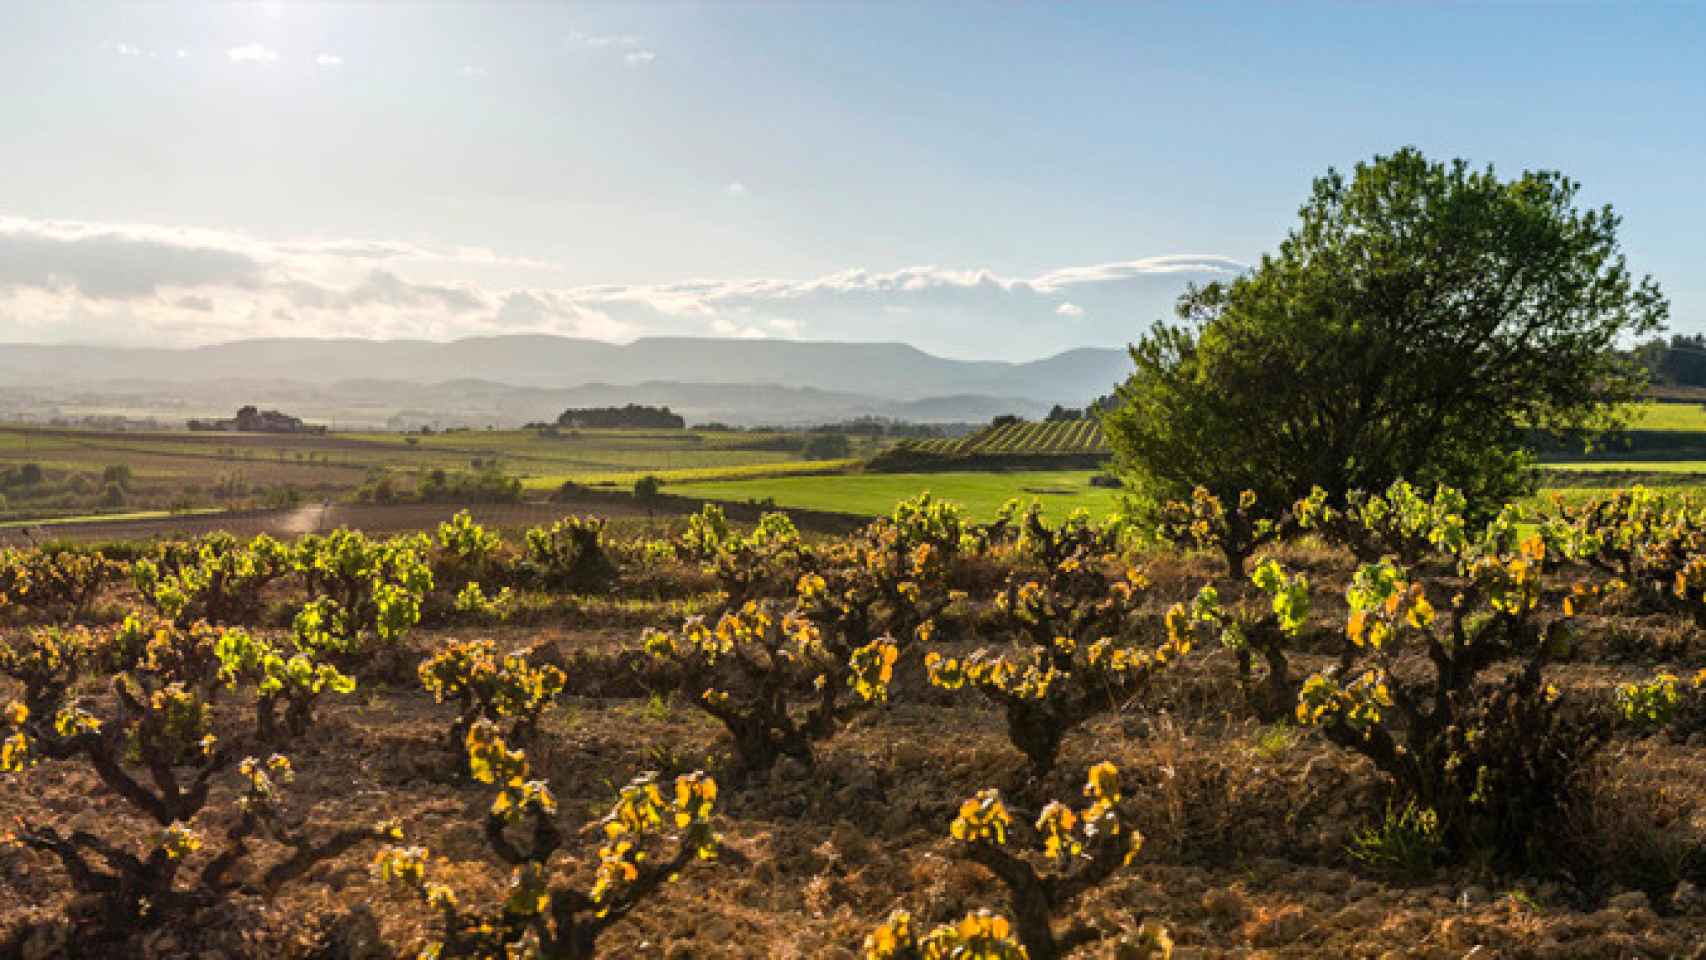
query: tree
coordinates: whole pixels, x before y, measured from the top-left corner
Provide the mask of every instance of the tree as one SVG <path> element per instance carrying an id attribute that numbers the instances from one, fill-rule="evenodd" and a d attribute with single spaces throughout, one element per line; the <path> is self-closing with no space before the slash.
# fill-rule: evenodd
<path id="1" fill-rule="evenodd" d="M 840 433 L 813 434 L 807 441 L 803 449 L 803 457 L 808 460 L 831 460 L 848 458 L 851 454 L 851 445 L 847 435 Z"/>
<path id="2" fill-rule="evenodd" d="M 1620 405 L 1639 396 L 1646 374 L 1620 347 L 1661 328 L 1669 308 L 1654 281 L 1630 276 L 1616 238 L 1620 221 L 1610 208 L 1577 209 L 1578 184 L 1555 172 L 1528 172 L 1508 181 L 1460 160 L 1435 164 L 1411 147 L 1357 166 L 1350 179 L 1332 170 L 1317 181 L 1295 227 L 1275 253 L 1234 281 L 1190 288 L 1179 300 L 1177 324 L 1159 323 L 1130 351 L 1137 370 L 1117 391 L 1118 406 L 1103 421 L 1118 464 L 1142 504 L 1185 497 L 1199 483 L 1226 500 L 1248 488 L 1270 509 L 1281 510 L 1319 485 L 1336 501 L 1352 490 L 1382 490 L 1401 476 L 1428 490 L 1443 482 L 1463 490 L 1476 513 L 1533 487 L 1530 447 L 1538 431 L 1596 433 L 1621 426 Z"/>

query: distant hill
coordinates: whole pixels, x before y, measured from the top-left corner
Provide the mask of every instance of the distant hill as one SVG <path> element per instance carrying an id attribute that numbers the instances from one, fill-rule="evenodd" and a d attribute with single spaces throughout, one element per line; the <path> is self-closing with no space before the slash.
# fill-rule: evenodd
<path id="1" fill-rule="evenodd" d="M 645 384 L 756 384 L 856 394 L 883 402 L 910 402 L 957 395 L 1023 399 L 1043 404 L 1084 405 L 1126 375 L 1131 362 L 1122 349 L 1081 349 L 1026 363 L 952 360 L 904 344 L 696 338 L 645 338 L 625 345 L 553 336 L 527 335 L 461 339 L 449 342 L 294 339 L 247 340 L 198 348 L 118 348 L 63 345 L 0 345 L 0 387 L 90 387 L 140 381 L 187 384 L 221 381 L 278 381 L 319 386 L 366 378 L 427 384 L 470 379 L 511 387 L 566 389 L 597 383 L 623 387 Z"/>
<path id="2" fill-rule="evenodd" d="M 1005 412 L 1036 418 L 1055 403 L 1078 407 L 1106 392 L 1127 374 L 1130 362 L 1122 350 L 1085 348 L 1026 363 L 966 361 L 935 356 L 904 344 L 696 338 L 648 338 L 624 345 L 561 337 L 528 335 L 462 339 L 448 342 L 293 339 L 248 340 L 197 348 L 119 348 L 67 345 L 0 345 L 0 416 L 51 417 L 113 412 L 164 417 L 223 415 L 241 404 L 279 405 L 321 422 L 369 427 L 406 422 L 510 425 L 553 418 L 568 406 L 666 404 L 696 422 L 797 424 L 870 416 L 932 422 L 982 422 Z"/>

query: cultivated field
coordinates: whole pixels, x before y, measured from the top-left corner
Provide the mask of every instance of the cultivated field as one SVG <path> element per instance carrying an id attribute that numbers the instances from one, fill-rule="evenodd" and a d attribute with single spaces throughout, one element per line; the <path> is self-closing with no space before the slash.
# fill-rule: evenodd
<path id="1" fill-rule="evenodd" d="M 689 430 L 579 430 L 552 437 L 533 431 L 466 431 L 424 436 L 380 433 L 304 436 L 204 433 L 104 433 L 84 430 L 0 427 L 0 530 L 49 519 L 132 516 L 155 518 L 145 529 L 171 530 L 181 515 L 214 510 L 290 509 L 365 496 L 381 478 L 405 496 L 435 471 L 466 479 L 489 475 L 519 481 L 521 498 L 541 501 L 570 483 L 606 490 L 629 490 L 643 477 L 658 477 L 666 494 L 876 517 L 897 500 L 928 490 L 964 505 L 974 516 L 989 517 L 1009 498 L 1038 499 L 1053 514 L 1084 508 L 1099 516 L 1117 508 L 1117 491 L 1089 486 L 1090 466 L 1107 451 L 1097 423 L 1014 423 L 950 440 L 877 441 L 853 436 L 850 459 L 805 460 L 803 434 Z M 1693 489 L 1706 486 L 1706 408 L 1694 403 L 1647 403 L 1636 410 L 1628 439 L 1546 464 L 1546 485 L 1575 499 L 1634 483 Z M 17 483 L 15 473 L 29 463 L 41 468 L 43 481 L 34 485 Z M 451 506 L 474 503 L 485 494 L 443 498 Z M 110 482 L 107 471 L 123 468 L 125 479 Z M 238 528 L 259 532 L 273 528 L 252 523 Z M 864 464 L 874 454 L 884 454 L 869 472 Z"/>
<path id="2" fill-rule="evenodd" d="M 1690 956 L 1706 940 L 1701 584 L 1674 596 L 1671 571 L 1582 550 L 1583 537 L 1661 536 L 1687 572 L 1706 528 L 1646 524 L 1638 517 L 1666 505 L 1641 496 L 1555 517 L 1522 544 L 1495 527 L 1437 549 L 1417 529 L 1458 529 L 1437 503 L 1392 499 L 1404 523 L 1318 513 L 1305 542 L 1277 543 L 1256 551 L 1249 578 L 1230 575 L 1209 526 L 1175 532 L 1210 552 L 1123 544 L 1111 531 L 1035 523 L 984 528 L 929 503 L 852 538 L 800 541 L 772 520 L 754 533 L 714 516 L 622 533 L 576 522 L 500 541 L 466 521 L 428 539 L 309 538 L 285 546 L 207 542 L 194 554 L 155 547 L 112 551 L 109 560 L 4 555 L 0 811 L 15 841 L 0 848 L 0 956 L 407 957 L 453 933 L 443 957 L 477 953 L 478 920 L 509 904 L 511 922 L 545 935 L 570 919 L 593 926 L 599 902 L 622 907 L 596 942 L 597 956 L 791 958 L 890 956 L 869 935 L 898 908 L 920 933 L 981 909 L 1018 915 L 1009 885 L 984 866 L 1016 855 L 1042 874 L 1076 877 L 1043 933 L 1079 944 L 1072 956 Z M 1444 790 L 1439 824 L 1405 814 L 1406 784 L 1356 745 L 1404 731 L 1407 702 L 1434 678 L 1424 638 L 1477 622 L 1473 649 L 1497 651 L 1471 671 L 1461 720 L 1495 745 L 1460 762 L 1482 786 L 1468 808 Z M 1349 591 L 1359 561 L 1352 551 L 1388 548 L 1411 562 L 1390 606 Z M 1341 659 L 1390 683 L 1391 694 L 1337 679 L 1325 700 L 1309 675 Z M 735 617 L 733 660 L 682 627 L 687 616 Z M 262 685 L 295 654 L 322 683 L 264 699 Z M 533 927 L 534 900 L 517 895 L 537 861 L 559 925 Z M 1519 788 L 1517 759 L 1559 769 L 1550 750 L 1567 750 L 1566 777 Z M 810 643 L 770 636 L 753 609 L 815 625 Z M 1459 833 L 1483 808 L 1533 835 Z M 1545 727 L 1502 727 L 1496 713 L 1475 712 L 1502 696 Z M 1533 638 L 1569 629 L 1569 648 L 1536 658 Z M 1236 623 L 1254 666 L 1221 641 Z M 1051 823 L 1065 852 L 1043 853 L 1041 826 Z M 767 643 L 806 643 L 786 659 L 762 652 Z M 648 770 L 666 787 L 619 790 Z M 1601 595 L 1612 574 L 1629 577 L 1630 592 Z M 1515 678 L 1525 666 L 1541 671 L 1530 694 Z M 211 791 L 192 797 L 174 791 L 205 779 Z M 1030 734 L 1056 729 L 1058 753 Z"/>
<path id="3" fill-rule="evenodd" d="M 303 500 L 346 499 L 378 477 L 389 477 L 398 489 L 411 490 L 434 471 L 467 476 L 489 473 L 519 480 L 529 494 L 542 497 L 567 483 L 627 487 L 643 475 L 672 479 L 752 478 L 844 469 L 851 461 L 809 461 L 802 458 L 803 435 L 707 431 L 578 430 L 550 437 L 535 431 L 464 431 L 422 436 L 395 434 L 274 435 L 176 432 L 142 433 L 0 427 L 0 518 L 4 520 L 172 508 L 249 507 Z M 40 482 L 22 483 L 5 476 L 30 464 L 44 473 Z M 127 477 L 110 491 L 107 470 L 124 469 Z M 855 440 L 854 453 L 867 451 Z"/>
<path id="4" fill-rule="evenodd" d="M 927 473 L 873 473 L 803 477 L 779 477 L 756 481 L 696 481 L 669 484 L 666 488 L 671 493 L 710 500 L 771 502 L 780 507 L 810 509 L 873 516 L 884 514 L 895 503 L 927 491 L 940 498 L 957 503 L 976 519 L 990 520 L 1008 499 L 1040 502 L 1051 517 L 1063 517 L 1077 509 L 1086 509 L 1099 518 L 1117 511 L 1119 490 L 1090 486 L 1094 471 L 1074 470 L 1035 470 L 1027 471 L 951 471 Z"/>

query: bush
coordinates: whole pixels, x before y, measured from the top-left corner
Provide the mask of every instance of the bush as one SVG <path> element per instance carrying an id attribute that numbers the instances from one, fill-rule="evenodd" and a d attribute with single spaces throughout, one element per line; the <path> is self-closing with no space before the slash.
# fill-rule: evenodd
<path id="1" fill-rule="evenodd" d="M 981 649 L 964 658 L 948 657 L 932 650 L 924 661 L 932 685 L 951 690 L 971 686 L 1003 710 L 1009 741 L 1026 756 L 1032 778 L 1038 781 L 1053 769 L 1064 736 L 1094 716 L 1115 710 L 1145 690 L 1154 676 L 1190 651 L 1190 636 L 1176 627 L 1176 613 L 1168 616 L 1168 639 L 1149 650 L 1131 641 L 1147 581 L 1134 570 L 1112 577 L 1099 568 L 1110 561 L 1102 556 L 1064 558 L 1042 581 L 1012 578 L 996 600 L 1015 641 L 1000 653 Z"/>
<path id="2" fill-rule="evenodd" d="M 620 789 L 617 801 L 601 823 L 599 861 L 592 887 L 584 893 L 554 876 L 553 858 L 565 839 L 555 823 L 558 804 L 547 783 L 532 778 L 524 752 L 509 749 L 490 723 L 482 721 L 471 728 L 465 744 L 474 778 L 499 788 L 483 824 L 485 836 L 494 853 L 513 868 L 509 890 L 501 904 L 465 907 L 455 890 L 430 878 L 428 852 L 420 847 L 386 847 L 375 858 L 374 869 L 379 878 L 409 889 L 439 915 L 440 934 L 418 954 L 446 960 L 530 956 L 585 960 L 595 957 L 598 938 L 696 861 L 714 859 L 719 839 L 710 826 L 717 796 L 717 783 L 701 773 L 682 775 L 668 788 L 652 774 L 642 775 Z M 524 824 L 528 827 L 520 843 L 509 835 Z"/>
<path id="3" fill-rule="evenodd" d="M 1452 555 L 1465 544 L 1467 500 L 1457 490 L 1441 484 L 1430 500 L 1420 495 L 1408 481 L 1396 480 L 1383 495 L 1353 491 L 1346 495 L 1342 509 L 1329 505 L 1327 492 L 1318 486 L 1292 508 L 1300 529 L 1318 531 L 1329 541 L 1347 547 L 1360 561 L 1368 563 L 1391 557 L 1405 564 L 1414 564 L 1434 554 Z"/>
<path id="4" fill-rule="evenodd" d="M 814 762 L 813 742 L 830 737 L 853 713 L 884 702 L 899 648 L 888 637 L 873 637 L 857 649 L 847 650 L 843 634 L 827 635 L 804 617 L 777 614 L 770 606 L 749 602 L 740 609 L 725 613 L 714 625 L 693 617 L 678 632 L 648 630 L 643 643 L 648 654 L 674 671 L 679 688 L 687 700 L 723 724 L 732 738 L 738 772 L 744 775 L 769 769 L 784 755 L 809 766 Z"/>
<path id="5" fill-rule="evenodd" d="M 0 747 L 0 773 L 22 774 L 37 762 L 83 760 L 102 786 L 154 823 L 157 832 L 143 838 L 137 853 L 134 832 L 109 840 L 81 828 L 67 835 L 35 816 L 20 820 L 9 841 L 59 858 L 75 890 L 96 905 L 90 918 L 99 937 L 120 937 L 171 922 L 189 911 L 220 904 L 244 883 L 236 868 L 254 853 L 248 843 L 261 835 L 291 852 L 258 876 L 258 887 L 268 894 L 320 863 L 370 839 L 397 836 L 394 824 L 341 829 L 317 840 L 303 825 L 283 817 L 278 786 L 289 778 L 289 761 L 277 755 L 264 762 L 251 757 L 241 760 L 213 734 L 207 700 L 177 673 L 168 657 L 153 662 L 155 672 L 118 675 L 111 684 L 116 708 L 107 716 L 92 715 L 77 700 L 51 696 L 34 708 L 14 701 L 0 716 L 0 726 L 9 731 Z M 179 882 L 188 858 L 206 842 L 196 823 L 212 803 L 214 779 L 235 763 L 245 785 L 228 810 L 207 819 L 226 822 L 223 846 L 186 885 Z M 95 659 L 100 652 L 85 647 L 73 655 Z"/>
<path id="6" fill-rule="evenodd" d="M 181 626 L 199 620 L 221 623 L 251 622 L 262 606 L 265 586 L 292 570 L 290 550 L 272 538 L 262 534 L 245 545 L 228 533 L 217 533 L 192 541 L 160 544 L 152 557 L 135 560 L 131 566 L 131 581 L 146 603 Z"/>
<path id="7" fill-rule="evenodd" d="M 105 585 L 123 572 L 123 565 L 108 559 L 99 552 L 86 551 L 0 548 L 0 604 L 8 603 L 70 622 L 80 618 Z"/>
<path id="8" fill-rule="evenodd" d="M 1299 688 L 1291 673 L 1287 645 L 1304 631 L 1311 606 L 1309 580 L 1302 574 L 1288 574 L 1278 562 L 1270 558 L 1261 562 L 1250 578 L 1246 597 L 1229 605 L 1223 605 L 1218 590 L 1211 585 L 1201 588 L 1188 609 L 1176 607 L 1168 614 L 1168 622 L 1179 630 L 1209 627 L 1218 630 L 1221 645 L 1235 654 L 1241 688 L 1247 703 L 1259 719 L 1270 724 L 1293 714 Z M 1259 678 L 1255 666 L 1259 656 L 1265 671 Z"/>
<path id="9" fill-rule="evenodd" d="M 851 456 L 851 444 L 846 434 L 836 433 L 825 433 L 823 434 L 813 434 L 805 443 L 802 454 L 805 460 L 834 460 L 845 459 Z"/>
<path id="10" fill-rule="evenodd" d="M 1083 792 L 1089 803 L 1079 811 L 1057 800 L 1044 805 L 1033 825 L 1014 821 L 998 791 L 989 788 L 963 803 L 949 830 L 962 855 L 988 870 L 1007 890 L 1017 938 L 1029 960 L 1060 960 L 1079 946 L 1101 939 L 1097 929 L 1080 923 L 1058 933 L 1054 928 L 1054 916 L 1070 912 L 1074 902 L 1131 863 L 1142 847 L 1144 837 L 1121 812 L 1120 774 L 1112 763 L 1104 762 L 1091 766 Z M 1039 871 L 1033 854 L 1013 851 L 1009 836 L 1029 827 L 1045 867 Z M 1160 928 L 1146 924 L 1146 934 L 1159 950 L 1139 956 L 1165 956 L 1170 942 Z"/>
<path id="11" fill-rule="evenodd" d="M 466 738 L 477 722 L 509 722 L 508 740 L 524 744 L 532 738 L 542 713 L 562 693 L 567 679 L 563 671 L 550 664 L 532 666 L 525 656 L 511 655 L 499 656 L 491 639 L 447 642 L 419 665 L 418 674 L 423 687 L 440 703 L 451 701 L 457 704 L 458 716 L 450 727 L 448 740 L 454 757 L 466 761 Z"/>
<path id="12" fill-rule="evenodd" d="M 602 518 L 568 516 L 548 526 L 530 528 L 525 533 L 523 567 L 536 582 L 547 588 L 589 591 L 603 588 L 614 580 L 619 571 L 604 548 L 603 535 L 606 523 Z"/>
<path id="13" fill-rule="evenodd" d="M 1512 555 L 1490 547 L 1463 558 L 1464 582 L 1445 585 L 1410 579 L 1389 561 L 1362 567 L 1346 594 L 1351 612 L 1346 629 L 1353 646 L 1342 665 L 1305 680 L 1296 707 L 1299 722 L 1318 725 L 1329 740 L 1366 757 L 1396 786 L 1399 800 L 1435 814 L 1443 850 L 1456 857 L 1480 851 L 1501 866 L 1520 869 L 1545 866 L 1544 846 L 1580 789 L 1580 775 L 1609 732 L 1609 722 L 1594 712 L 1575 709 L 1542 677 L 1545 664 L 1569 647 L 1571 610 L 1587 596 L 1579 590 L 1562 617 L 1542 609 L 1539 571 L 1547 554 L 1542 539 L 1533 535 Z M 1515 659 L 1521 667 L 1490 688 L 1477 680 L 1491 665 Z M 1399 659 L 1413 652 L 1426 652 L 1426 671 L 1399 670 Z M 1438 595 L 1448 589 L 1454 594 L 1449 602 Z"/>
<path id="14" fill-rule="evenodd" d="M 652 475 L 647 475 L 639 478 L 635 481 L 633 488 L 633 494 L 637 499 L 646 500 L 655 499 L 661 494 L 663 483 L 661 479 Z"/>

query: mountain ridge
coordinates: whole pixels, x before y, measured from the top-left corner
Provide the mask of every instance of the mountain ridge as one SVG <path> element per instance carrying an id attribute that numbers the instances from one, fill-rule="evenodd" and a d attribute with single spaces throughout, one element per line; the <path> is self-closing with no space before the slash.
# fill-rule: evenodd
<path id="1" fill-rule="evenodd" d="M 191 348 L 0 344 L 0 391 L 32 392 L 66 410 L 109 407 L 172 409 L 231 401 L 295 405 L 288 412 L 312 416 L 315 410 L 368 423 L 383 405 L 430 414 L 446 422 L 498 422 L 540 418 L 552 403 L 670 403 L 692 419 L 747 423 L 799 423 L 868 415 L 935 420 L 975 420 L 1005 412 L 1036 416 L 1052 405 L 1081 406 L 1111 390 L 1127 374 L 1131 362 L 1123 350 L 1085 347 L 1025 362 L 963 360 L 941 357 L 904 343 L 674 337 L 642 338 L 626 344 L 534 334 L 473 337 L 447 341 L 264 337 Z"/>

